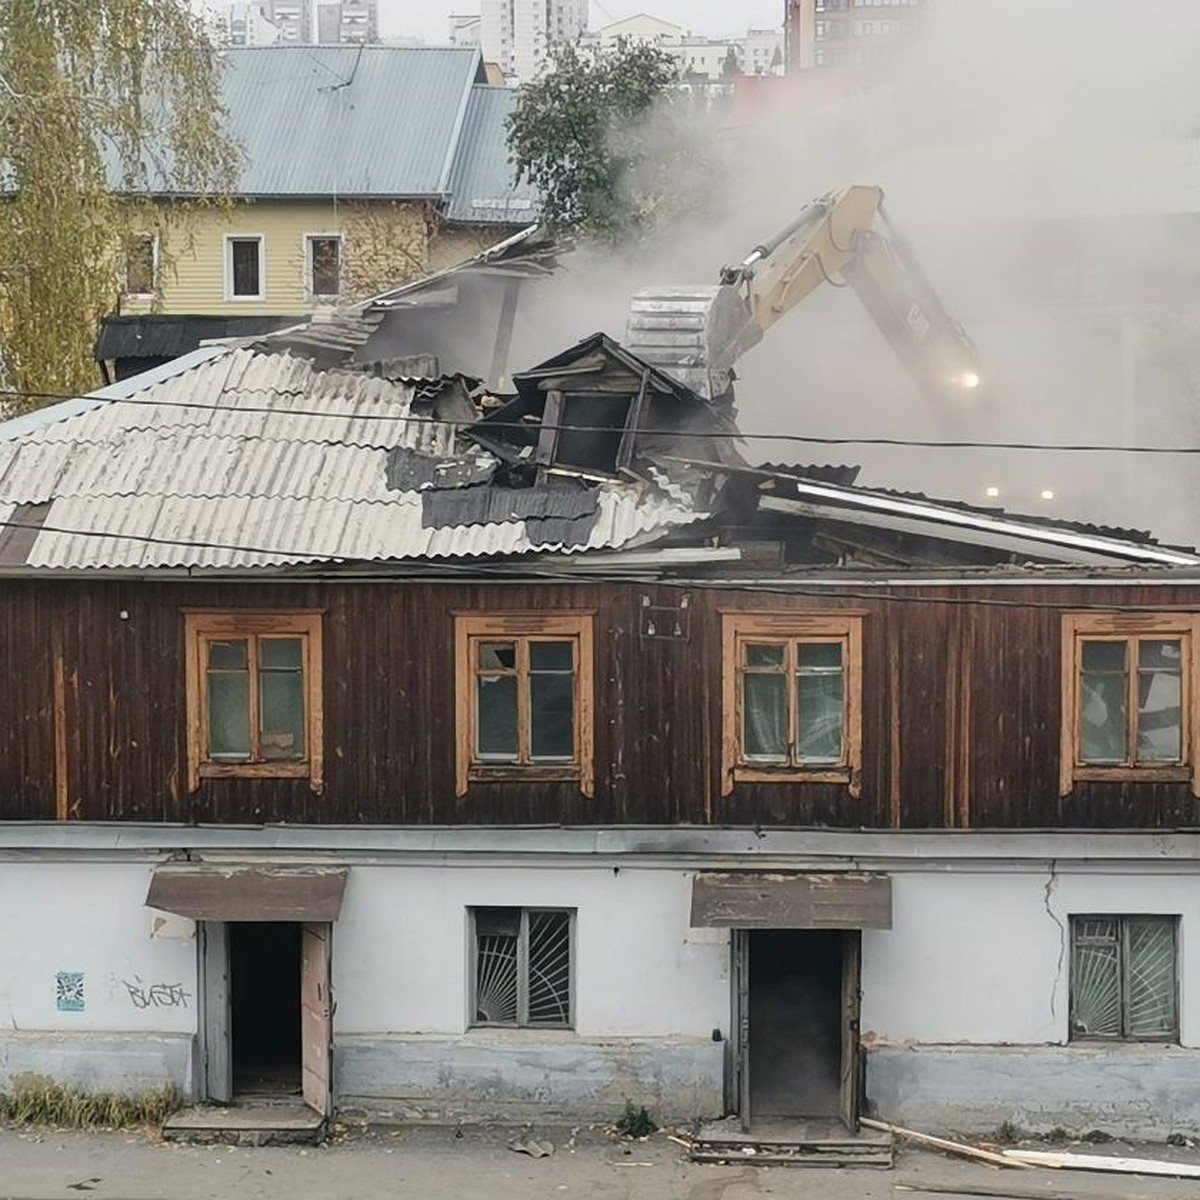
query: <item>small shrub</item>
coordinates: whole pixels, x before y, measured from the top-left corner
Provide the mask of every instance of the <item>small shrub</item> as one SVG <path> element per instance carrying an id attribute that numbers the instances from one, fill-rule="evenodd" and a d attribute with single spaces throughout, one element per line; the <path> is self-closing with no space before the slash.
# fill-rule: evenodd
<path id="1" fill-rule="evenodd" d="M 1070 1136 L 1068 1132 L 1065 1128 L 1059 1126 L 1053 1128 L 1042 1136 L 1041 1140 L 1050 1143 L 1060 1144 L 1069 1141 Z"/>
<path id="2" fill-rule="evenodd" d="M 1188 1147 L 1191 1143 L 1188 1137 L 1182 1133 L 1174 1132 L 1167 1136 L 1165 1144 L 1175 1147 Z"/>
<path id="3" fill-rule="evenodd" d="M 59 1084 L 45 1076 L 26 1074 L 14 1079 L 10 1093 L 0 1095 L 0 1118 L 18 1124 L 41 1124 L 72 1128 L 116 1128 L 147 1125 L 160 1126 L 180 1106 L 180 1097 L 173 1085 L 133 1095 L 93 1092 Z"/>
<path id="4" fill-rule="evenodd" d="M 645 1137 L 657 1131 L 658 1126 L 644 1105 L 636 1109 L 631 1101 L 627 1100 L 624 1113 L 615 1123 L 615 1130 L 624 1137 L 637 1138 Z"/>
<path id="5" fill-rule="evenodd" d="M 1005 1120 L 999 1127 L 994 1138 L 998 1143 L 1005 1144 L 1015 1143 L 1019 1138 L 1019 1132 L 1016 1126 L 1010 1120 Z"/>
<path id="6" fill-rule="evenodd" d="M 1082 1141 L 1093 1144 L 1102 1144 L 1114 1142 L 1115 1138 L 1111 1134 L 1099 1129 L 1094 1129 L 1083 1134 Z"/>

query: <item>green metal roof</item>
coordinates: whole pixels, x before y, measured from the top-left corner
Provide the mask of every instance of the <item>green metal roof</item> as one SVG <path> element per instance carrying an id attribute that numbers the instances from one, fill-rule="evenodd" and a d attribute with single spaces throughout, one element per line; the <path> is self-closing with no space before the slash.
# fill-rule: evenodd
<path id="1" fill-rule="evenodd" d="M 479 52 L 470 48 L 430 47 L 280 45 L 229 48 L 223 90 L 231 138 L 242 147 L 245 157 L 237 195 L 269 197 L 436 197 L 448 192 L 451 167 L 474 83 L 484 78 Z"/>
<path id="2" fill-rule="evenodd" d="M 476 84 L 472 87 L 464 122 L 450 177 L 451 198 L 446 213 L 448 220 L 482 224 L 525 224 L 537 219 L 540 209 L 536 190 L 526 182 L 518 183 L 507 150 L 507 118 L 515 107 L 517 94 L 512 88 Z"/>

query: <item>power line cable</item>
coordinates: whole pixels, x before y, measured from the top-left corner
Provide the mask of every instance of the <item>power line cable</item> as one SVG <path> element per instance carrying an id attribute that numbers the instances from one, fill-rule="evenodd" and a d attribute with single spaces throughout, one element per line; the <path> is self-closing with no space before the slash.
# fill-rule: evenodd
<path id="1" fill-rule="evenodd" d="M 754 441 L 827 446 L 860 446 L 894 448 L 983 450 L 1200 456 L 1200 445 L 1119 445 L 1108 443 L 1054 443 L 1019 441 L 811 435 L 723 430 L 692 430 L 664 427 L 640 427 L 639 435 L 709 440 Z M 246 413 L 348 421 L 413 423 L 453 429 L 512 430 L 534 433 L 543 430 L 613 434 L 614 426 L 471 419 L 446 419 L 418 414 L 347 412 L 269 405 L 237 405 L 191 401 L 128 397 L 115 398 L 99 396 L 0 390 L 0 396 L 60 401 L 92 401 L 99 405 L 124 404 L 230 413 Z M 228 434 L 262 440 L 261 435 Z"/>
<path id="2" fill-rule="evenodd" d="M 696 580 L 666 579 L 590 572 L 574 575 L 526 563 L 512 576 L 518 583 L 531 578 L 566 585 L 654 586 L 682 591 L 727 591 L 856 601 L 1064 612 L 1123 612 L 1134 613 L 1195 612 L 1200 605 L 1167 605 L 1018 600 L 993 597 L 936 596 L 808 585 L 782 586 L 771 581 L 753 582 L 714 579 Z M 203 541 L 132 533 L 82 529 L 15 520 L 0 520 L 0 528 L 28 529 L 32 531 L 198 549 L 260 554 L 305 560 L 280 566 L 298 568 L 338 562 L 336 557 L 314 560 L 311 548 L 302 551 L 218 541 Z M 392 561 L 429 564 L 431 573 L 416 577 L 386 576 L 389 580 L 411 582 L 430 578 L 432 572 L 443 572 L 453 576 L 489 577 L 495 581 L 509 576 L 508 572 L 489 572 L 485 565 L 423 559 Z M 1101 586 L 1112 581 L 1053 579 L 1055 586 Z M 178 569 L 165 566 L 137 568 L 144 571 Z M 184 566 L 189 571 L 221 570 L 217 568 Z M 935 588 L 940 586 L 935 579 L 917 586 Z M 981 578 L 975 586 L 988 587 L 990 581 Z M 256 577 L 253 583 L 277 582 Z M 53 575 L 55 568 L 43 568 L 46 575 Z"/>

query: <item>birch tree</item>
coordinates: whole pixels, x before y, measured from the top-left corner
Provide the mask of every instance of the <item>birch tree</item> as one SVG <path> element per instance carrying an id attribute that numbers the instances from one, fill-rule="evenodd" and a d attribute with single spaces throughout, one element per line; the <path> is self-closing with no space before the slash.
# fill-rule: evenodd
<path id="1" fill-rule="evenodd" d="M 224 134 L 220 92 L 221 57 L 186 0 L 0 0 L 0 170 L 4 195 L 0 202 L 0 385 L 20 392 L 14 403 L 23 410 L 47 402 L 49 393 L 75 393 L 95 386 L 98 374 L 91 353 L 100 316 L 114 309 L 121 290 L 121 248 L 134 234 L 163 233 L 195 203 L 209 203 L 231 191 L 237 176 L 238 152 Z M 150 201 L 150 192 L 175 202 Z"/>

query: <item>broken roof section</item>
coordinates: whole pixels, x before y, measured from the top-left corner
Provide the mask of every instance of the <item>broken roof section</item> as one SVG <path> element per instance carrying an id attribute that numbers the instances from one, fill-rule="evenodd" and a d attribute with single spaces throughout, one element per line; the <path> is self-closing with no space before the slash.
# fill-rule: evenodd
<path id="1" fill-rule="evenodd" d="M 528 403 L 519 423 L 490 422 L 485 439 L 477 432 L 493 399 L 462 374 L 408 378 L 405 369 L 434 367 L 430 358 L 353 369 L 320 367 L 312 356 L 272 350 L 269 337 L 260 346 L 205 347 L 158 371 L 0 427 L 0 524 L 7 532 L 1 566 L 22 571 L 174 569 L 236 571 L 324 564 L 375 564 L 611 551 L 649 544 L 710 515 L 690 471 L 672 476 L 631 445 L 628 474 L 541 470 L 525 432 L 541 418 Z M 599 421 L 585 405 L 576 411 L 584 430 Z M 296 334 L 284 333 L 290 348 L 297 348 Z"/>
<path id="2" fill-rule="evenodd" d="M 400 353 L 379 354 L 382 303 L 245 340 L 207 346 L 125 382 L 0 425 L 0 570 L 10 573 L 180 570 L 218 573 L 490 570 L 653 574 L 683 567 L 785 574 L 882 566 L 980 568 L 1033 564 L 1195 568 L 1200 556 L 1142 535 L 1024 517 L 856 485 L 854 468 L 750 468 L 739 455 L 740 436 L 731 411 L 704 399 L 600 332 L 516 375 L 509 391 L 492 389 L 434 338 Z M 494 270 L 502 283 L 545 268 L 540 254 L 518 244 L 388 297 L 400 315 L 420 317 L 436 332 L 437 292 Z"/>

